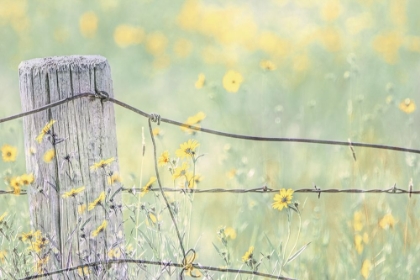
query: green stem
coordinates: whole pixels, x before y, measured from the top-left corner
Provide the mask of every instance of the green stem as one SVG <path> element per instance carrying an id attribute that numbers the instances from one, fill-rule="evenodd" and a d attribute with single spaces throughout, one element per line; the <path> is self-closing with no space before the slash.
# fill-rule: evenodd
<path id="1" fill-rule="evenodd" d="M 149 127 L 149 129 L 152 141 L 153 146 L 154 158 L 154 165 L 157 179 L 160 191 L 162 196 L 164 200 L 175 228 L 179 243 L 184 261 L 186 257 L 186 253 L 183 244 L 181 235 L 179 231 L 177 223 L 169 203 L 167 198 L 162 188 L 162 186 L 158 169 L 157 160 L 156 145 L 152 129 L 151 121 L 150 117 L 148 121 Z"/>
<path id="2" fill-rule="evenodd" d="M 296 238 L 295 243 L 289 254 L 287 259 L 289 259 L 291 256 L 294 250 L 295 249 L 300 235 L 302 222 L 301 220 L 301 216 L 299 212 L 298 211 L 299 219 L 299 224 L 298 233 Z M 285 265 L 286 264 L 282 265 L 285 266 Z"/>
<path id="3" fill-rule="evenodd" d="M 142 127 L 142 147 L 143 151 L 142 154 L 140 172 L 139 185 L 140 191 L 142 187 L 143 168 L 144 160 L 145 141 L 144 132 L 144 127 Z M 136 214 L 136 227 L 135 236 L 136 244 L 138 241 L 138 228 L 139 222 L 140 210 L 141 199 L 138 199 L 138 203 L 136 209 L 137 209 Z M 137 253 L 137 249 L 136 252 L 136 258 L 138 257 Z"/>
<path id="4" fill-rule="evenodd" d="M 279 275 L 281 275 L 282 269 L 285 263 L 285 255 L 288 243 L 290 239 L 291 227 L 291 223 L 290 214 L 291 216 L 290 210 L 291 209 L 287 208 L 288 214 L 287 212 L 288 220 L 288 232 L 287 239 L 285 245 L 283 249 L 283 257 L 282 264 L 280 270 Z"/>

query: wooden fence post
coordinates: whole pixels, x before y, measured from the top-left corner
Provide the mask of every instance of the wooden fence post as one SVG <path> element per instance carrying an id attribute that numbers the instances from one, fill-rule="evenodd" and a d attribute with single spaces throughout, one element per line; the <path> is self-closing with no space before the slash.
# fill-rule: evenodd
<path id="1" fill-rule="evenodd" d="M 124 258 L 124 234 L 121 207 L 121 193 L 116 192 L 120 186 L 109 181 L 112 174 L 118 173 L 116 132 L 113 104 L 99 98 L 83 97 L 23 118 L 27 171 L 34 174 L 35 180 L 28 192 L 30 205 L 32 228 L 41 231 L 41 237 L 38 241 L 39 247 L 36 256 L 38 271 L 43 273 L 96 261 L 104 261 L 115 257 Z M 22 62 L 19 67 L 20 94 L 23 111 L 28 111 L 85 92 L 105 91 L 113 98 L 113 91 L 110 67 L 105 57 L 93 56 L 70 56 L 35 59 Z M 89 274 L 95 279 L 127 279 L 127 266 L 122 264 L 100 266 L 66 273 L 65 279 L 80 279 L 79 275 L 85 276 Z M 69 198 L 62 196 L 73 189 L 78 189 L 79 193 L 68 194 Z M 44 126 L 52 120 L 56 120 L 49 129 Z M 110 158 L 116 159 L 97 164 L 95 169 L 94 164 Z M 54 279 L 64 279 L 62 274 L 57 274 Z M 100 199 L 102 191 L 106 195 L 105 200 Z M 45 132 L 43 139 L 37 136 Z M 105 221 L 106 227 L 101 228 Z M 92 207 L 88 210 L 90 202 Z"/>

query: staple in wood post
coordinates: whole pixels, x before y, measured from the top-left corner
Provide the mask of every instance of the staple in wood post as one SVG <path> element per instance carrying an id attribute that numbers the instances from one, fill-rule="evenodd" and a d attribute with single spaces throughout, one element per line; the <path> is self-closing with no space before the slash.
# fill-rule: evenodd
<path id="1" fill-rule="evenodd" d="M 119 187 L 108 182 L 111 172 L 118 173 L 118 161 L 114 109 L 112 103 L 97 98 L 83 97 L 26 117 L 23 122 L 24 128 L 27 172 L 34 174 L 35 180 L 28 192 L 29 197 L 31 220 L 33 230 L 40 230 L 42 235 L 47 241 L 48 245 L 35 254 L 36 262 L 47 257 L 47 264 L 38 266 L 40 274 L 96 261 L 105 261 L 113 257 L 124 258 L 124 239 L 121 206 L 121 192 L 112 197 Z M 19 76 L 22 111 L 28 111 L 85 92 L 105 91 L 113 98 L 113 91 L 110 67 L 106 59 L 100 56 L 64 56 L 28 60 L 21 63 L 19 67 Z M 127 265 L 113 264 L 65 273 L 67 279 L 80 279 L 89 274 L 95 279 L 127 279 Z M 56 121 L 40 143 L 35 139 L 52 119 Z M 114 157 L 115 161 L 94 170 L 90 168 L 96 162 Z M 89 211 L 89 204 L 95 201 L 104 191 L 107 199 Z M 63 193 L 85 186 L 84 192 L 63 199 Z M 45 162 L 44 155 L 47 151 L 54 151 L 55 157 L 49 162 Z M 108 221 L 104 231 L 94 234 L 103 221 Z M 63 274 L 57 274 L 54 279 L 63 279 Z"/>

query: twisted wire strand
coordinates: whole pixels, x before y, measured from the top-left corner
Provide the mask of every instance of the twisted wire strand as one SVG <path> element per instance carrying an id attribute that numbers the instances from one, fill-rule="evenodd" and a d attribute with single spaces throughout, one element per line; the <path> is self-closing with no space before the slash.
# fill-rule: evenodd
<path id="1" fill-rule="evenodd" d="M 420 154 L 420 150 L 408 148 L 386 145 L 375 144 L 345 141 L 325 140 L 281 137 L 262 137 L 229 133 L 190 125 L 169 119 L 160 117 L 158 123 L 162 122 L 202 132 L 225 137 L 238 139 L 258 141 L 277 142 L 287 142 L 306 143 L 355 147 L 359 147 L 381 149 Z M 0 119 L 0 123 L 5 122 L 26 116 L 51 108 L 82 97 L 92 97 L 111 102 L 131 111 L 147 118 L 156 118 L 150 114 L 149 114 L 126 103 L 110 97 L 106 98 L 99 94 L 96 94 L 92 92 L 84 92 L 72 97 L 66 98 L 61 100 L 33 110 L 4 118 Z"/>
<path id="2" fill-rule="evenodd" d="M 152 114 L 148 121 L 150 135 L 152 140 L 154 156 L 154 166 L 158 184 L 159 185 L 159 189 L 165 202 L 167 208 L 174 226 L 178 239 L 179 244 L 182 252 L 183 253 L 183 257 L 184 261 L 186 257 L 186 252 L 183 245 L 183 240 L 180 233 L 175 217 L 173 213 L 169 202 L 162 188 L 159 170 L 158 171 L 157 156 L 157 152 L 156 145 L 153 133 L 151 122 L 155 122 L 159 123 L 160 116 L 158 115 Z M 182 279 L 182 275 L 180 278 Z"/>
<path id="3" fill-rule="evenodd" d="M 406 190 L 405 189 L 390 187 L 392 188 L 380 189 L 345 189 L 335 189 L 331 188 L 327 189 L 313 189 L 309 188 L 295 189 L 292 191 L 295 193 L 312 193 L 316 194 L 325 193 L 333 193 L 331 194 L 340 193 L 344 194 L 347 193 L 380 193 L 393 194 L 397 195 L 400 194 L 404 194 L 415 195 L 420 194 L 420 191 Z M 275 189 L 264 187 L 255 188 L 249 189 L 224 189 L 220 188 L 206 189 L 190 189 L 178 188 L 162 187 L 163 192 L 195 193 L 199 194 L 202 193 L 232 193 L 236 194 L 247 193 L 275 193 L 280 191 L 282 189 Z M 121 190 L 122 192 L 133 193 L 138 193 L 142 191 L 142 188 L 127 188 L 123 187 Z M 10 191 L 0 191 L 0 195 L 15 195 L 12 190 Z M 160 188 L 152 188 L 147 191 L 156 192 L 160 192 Z M 25 195 L 28 193 L 23 189 L 19 195 Z"/>
<path id="4" fill-rule="evenodd" d="M 133 259 L 113 259 L 115 260 L 100 261 L 88 263 L 77 266 L 67 268 L 45 273 L 41 274 L 37 274 L 29 276 L 19 279 L 22 280 L 27 280 L 36 279 L 48 276 L 55 275 L 72 271 L 86 267 L 111 264 L 127 263 L 144 264 L 157 265 L 167 267 L 174 267 L 183 268 L 184 266 L 183 264 L 161 261 L 153 261 Z M 282 276 L 275 275 L 252 271 L 236 269 L 221 268 L 209 266 L 205 266 L 197 264 L 192 264 L 193 267 L 197 269 L 213 271 L 222 272 L 253 275 L 264 277 L 272 279 L 291 280 L 295 280 L 294 278 L 290 278 Z"/>

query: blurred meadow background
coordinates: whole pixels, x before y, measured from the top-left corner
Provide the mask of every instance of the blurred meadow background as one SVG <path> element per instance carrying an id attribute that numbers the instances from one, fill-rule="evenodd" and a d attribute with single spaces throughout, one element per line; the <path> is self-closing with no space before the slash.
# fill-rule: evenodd
<path id="1" fill-rule="evenodd" d="M 418 149 L 420 116 L 417 106 L 420 102 L 420 3 L 413 0 L 359 1 L 311 0 L 231 1 L 164 0 L 120 1 L 114 0 L 90 1 L 0 0 L 0 118 L 21 112 L 18 82 L 18 66 L 21 61 L 41 57 L 81 54 L 98 54 L 107 58 L 111 67 L 116 98 L 144 111 L 182 122 L 198 123 L 203 127 L 232 133 L 271 137 L 289 137 L 374 143 Z M 291 216 L 291 241 L 285 246 L 288 233 L 288 213 L 272 208 L 274 194 L 170 194 L 170 199 L 180 205 L 180 228 L 186 232 L 185 247 L 197 249 L 197 262 L 204 265 L 251 269 L 243 258 L 250 247 L 254 247 L 253 258 L 261 263 L 258 271 L 270 273 L 278 262 L 272 248 L 282 246 L 288 256 L 297 237 L 297 249 L 311 242 L 305 251 L 284 268 L 284 275 L 301 279 L 418 279 L 420 274 L 419 208 L 417 195 L 362 194 L 322 194 L 319 200 L 316 194 L 293 193 L 293 201 L 299 201 L 302 221 L 301 232 L 298 237 L 299 219 L 295 212 Z M 289 189 L 309 188 L 368 189 L 397 187 L 407 189 L 412 179 L 414 190 L 419 190 L 420 161 L 416 154 L 355 147 L 356 162 L 349 147 L 296 143 L 274 143 L 237 140 L 191 131 L 163 123 L 155 131 L 159 154 L 167 150 L 172 158 L 181 143 L 193 138 L 199 142 L 196 172 L 202 177 L 196 188 L 254 188 L 264 186 Z M 121 183 L 127 187 L 143 187 L 154 174 L 153 151 L 146 119 L 115 106 Z M 23 142 L 22 119 L 0 124 L 0 146 L 9 145 L 17 148 L 16 161 L 0 161 L 1 190 L 11 190 L 9 178 L 26 172 Z M 164 206 L 154 194 L 149 193 L 143 197 L 126 193 L 123 197 L 127 221 L 125 225 L 127 242 L 136 249 L 130 212 L 138 205 L 157 211 L 156 218 L 163 227 L 171 224 Z M 1 195 L 0 200 L 0 217 L 6 210 L 23 232 L 30 230 L 27 196 Z M 146 215 L 138 216 L 137 225 L 151 235 L 155 234 Z M 171 187 L 173 182 L 167 167 L 160 167 L 164 185 Z M 229 252 L 230 264 L 225 262 L 215 247 Z M 236 275 L 215 273 L 215 279 L 234 279 Z M 138 258 L 153 258 L 152 253 L 143 248 Z M 7 251 L 9 245 L 3 240 L 0 251 Z M 143 127 L 146 152 L 142 157 Z M 221 229 L 229 234 L 222 238 Z M 250 275 L 238 279 L 251 279 Z M 225 248 L 222 240 L 228 240 Z"/>

